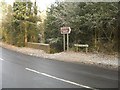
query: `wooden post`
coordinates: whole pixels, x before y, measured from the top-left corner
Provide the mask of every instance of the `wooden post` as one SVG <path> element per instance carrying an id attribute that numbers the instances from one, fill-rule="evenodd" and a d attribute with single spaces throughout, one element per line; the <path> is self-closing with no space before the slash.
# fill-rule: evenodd
<path id="1" fill-rule="evenodd" d="M 63 48 L 65 52 L 65 34 L 63 34 Z"/>
<path id="2" fill-rule="evenodd" d="M 69 51 L 69 34 L 67 34 L 67 51 Z"/>
<path id="3" fill-rule="evenodd" d="M 96 29 L 95 32 L 95 42 L 94 40 L 95 47 L 95 51 L 97 47 L 97 40 Z"/>
<path id="4" fill-rule="evenodd" d="M 86 47 L 86 54 L 88 51 L 88 47 Z"/>

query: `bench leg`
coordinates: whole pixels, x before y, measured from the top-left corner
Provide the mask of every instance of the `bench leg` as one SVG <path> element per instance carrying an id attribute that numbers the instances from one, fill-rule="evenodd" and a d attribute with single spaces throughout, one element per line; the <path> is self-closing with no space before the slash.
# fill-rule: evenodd
<path id="1" fill-rule="evenodd" d="M 88 52 L 88 48 L 86 48 L 86 54 Z"/>
<path id="2" fill-rule="evenodd" d="M 78 53 L 79 49 L 77 46 L 77 51 Z"/>
<path id="3" fill-rule="evenodd" d="M 76 46 L 75 51 L 78 52 L 78 47 L 77 48 Z"/>

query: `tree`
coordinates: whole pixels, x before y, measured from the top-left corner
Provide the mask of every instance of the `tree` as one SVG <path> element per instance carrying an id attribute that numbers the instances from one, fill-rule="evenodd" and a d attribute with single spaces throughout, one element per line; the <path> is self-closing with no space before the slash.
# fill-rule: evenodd
<path id="1" fill-rule="evenodd" d="M 46 43 L 49 39 L 51 40 L 56 41 L 62 41 L 62 38 L 59 31 L 60 27 L 65 26 L 70 26 L 72 29 L 72 31 L 70 35 L 70 44 L 72 47 L 74 43 L 78 43 L 89 44 L 91 50 L 102 51 L 106 51 L 111 52 L 116 50 L 114 48 L 116 44 L 115 38 L 117 29 L 117 20 L 116 16 L 118 11 L 118 6 L 117 2 L 103 2 L 105 3 L 99 2 L 95 3 L 91 2 L 84 2 L 76 3 L 66 2 L 62 3 L 62 2 L 60 3 L 56 3 L 52 5 L 50 9 L 48 9 L 47 16 L 45 23 L 46 28 L 45 31 Z M 62 47 L 62 42 L 59 42 L 60 47 Z"/>
<path id="2" fill-rule="evenodd" d="M 8 6 L 5 2 L 1 2 L 2 6 L 2 11 L 3 11 L 2 15 L 4 15 L 2 22 L 3 38 L 4 41 L 11 44 L 19 46 L 26 46 L 24 45 L 28 42 L 38 42 L 38 38 L 39 28 L 37 24 L 38 21 L 40 21 L 40 19 L 37 15 L 38 10 L 37 9 L 36 3 L 37 2 L 33 3 L 32 2 L 28 0 L 20 1 L 22 0 L 17 0 L 13 3 L 13 7 L 9 5 Z"/>
<path id="3" fill-rule="evenodd" d="M 1 8 L 0 6 L 2 14 L 1 15 L 2 19 L 1 17 L 1 24 L 0 28 L 2 35 L 3 40 L 9 43 L 13 42 L 12 41 L 11 31 L 12 27 L 11 28 L 12 16 L 12 8 L 9 4 L 8 6 L 4 1 L 0 2 L 1 6 L 0 4 Z"/>
<path id="4" fill-rule="evenodd" d="M 36 42 L 37 42 L 38 38 L 38 34 L 37 21 L 39 20 L 37 16 L 37 10 L 36 1 L 33 5 L 33 3 L 29 1 L 30 2 L 24 1 L 26 2 L 14 2 L 13 8 L 14 16 L 13 24 L 15 32 L 17 33 L 16 36 L 17 34 L 17 39 L 16 37 L 17 41 L 16 44 L 20 44 L 21 47 L 21 43 L 24 47 L 25 43 L 29 42 L 27 41 L 31 42 L 29 41 Z M 32 9 L 33 8 L 35 9 Z"/>

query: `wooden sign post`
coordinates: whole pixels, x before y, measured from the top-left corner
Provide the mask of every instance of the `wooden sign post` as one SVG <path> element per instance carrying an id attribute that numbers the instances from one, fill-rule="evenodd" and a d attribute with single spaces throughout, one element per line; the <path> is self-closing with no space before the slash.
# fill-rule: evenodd
<path id="1" fill-rule="evenodd" d="M 61 27 L 60 32 L 61 30 L 61 34 L 63 34 L 63 48 L 65 52 L 65 34 L 67 34 L 67 51 L 69 51 L 69 35 L 71 31 L 71 28 L 69 27 Z"/>
<path id="2" fill-rule="evenodd" d="M 65 34 L 63 34 L 63 48 L 65 52 Z"/>

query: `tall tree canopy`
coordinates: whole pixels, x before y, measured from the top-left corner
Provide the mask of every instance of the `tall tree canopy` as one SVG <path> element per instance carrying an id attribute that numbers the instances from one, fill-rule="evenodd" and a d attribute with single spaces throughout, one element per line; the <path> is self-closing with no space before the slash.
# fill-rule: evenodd
<path id="1" fill-rule="evenodd" d="M 91 47 L 89 48 L 91 51 L 110 52 L 116 52 L 118 49 L 118 40 L 117 38 L 118 32 L 117 32 L 119 24 L 118 25 L 119 17 L 118 19 L 119 14 L 118 3 L 116 2 L 57 2 L 51 5 L 51 7 L 47 9 L 46 16 L 47 16 L 43 25 L 43 21 L 42 23 L 38 23 L 38 21 L 42 21 L 41 20 L 37 13 L 38 13 L 36 2 L 34 3 L 28 0 L 16 0 L 13 5 L 13 7 L 12 7 L 4 2 L 1 2 L 2 9 L 3 15 L 4 16 L 2 20 L 2 27 L 0 28 L 3 32 L 3 39 L 5 42 L 19 46 L 25 46 L 26 41 L 27 42 L 38 42 L 38 35 L 41 31 L 42 34 L 45 39 L 45 42 L 51 44 L 54 53 L 55 52 L 62 51 L 63 47 L 62 42 L 63 44 L 62 36 L 60 32 L 60 28 L 64 26 L 70 26 L 72 30 L 70 34 L 70 47 L 73 48 L 73 44 L 87 44 Z M 23 1 L 25 2 L 20 2 Z"/>
<path id="2" fill-rule="evenodd" d="M 25 43 L 29 41 L 30 42 L 38 42 L 38 38 L 39 28 L 37 24 L 38 21 L 40 21 L 40 19 L 37 14 L 38 10 L 37 9 L 36 3 L 37 2 L 33 3 L 29 0 L 30 1 L 26 0 L 22 1 L 23 0 L 17 0 L 13 3 L 13 7 L 9 8 L 8 6 L 7 8 L 12 10 L 8 12 L 9 17 L 8 15 L 7 17 L 8 19 L 12 18 L 11 19 L 9 22 L 7 19 L 7 21 L 9 24 L 8 24 L 5 22 L 4 22 L 5 24 L 2 24 L 5 25 L 6 24 L 7 25 L 6 29 L 8 31 L 3 33 L 7 34 L 8 32 L 8 35 L 4 35 L 4 40 L 9 43 L 19 46 L 25 46 Z M 2 26 L 4 27 L 6 26 Z M 9 25 L 10 24 L 10 27 Z"/>
<path id="3" fill-rule="evenodd" d="M 45 30 L 46 42 L 52 43 L 53 42 L 57 44 L 60 48 L 58 49 L 62 49 L 62 42 L 59 41 L 62 41 L 62 36 L 60 33 L 60 27 L 65 26 L 70 26 L 72 30 L 71 34 L 70 35 L 70 45 L 73 46 L 73 44 L 77 43 L 82 44 L 89 44 L 91 49 L 91 50 L 104 51 L 116 51 L 117 49 L 117 38 L 116 40 L 117 27 L 118 23 L 117 22 L 118 4 L 117 2 L 95 2 L 97 3 L 89 2 L 82 2 L 78 3 L 66 2 L 62 2 L 54 4 L 48 9 L 47 14 L 47 18 L 45 22 Z"/>

